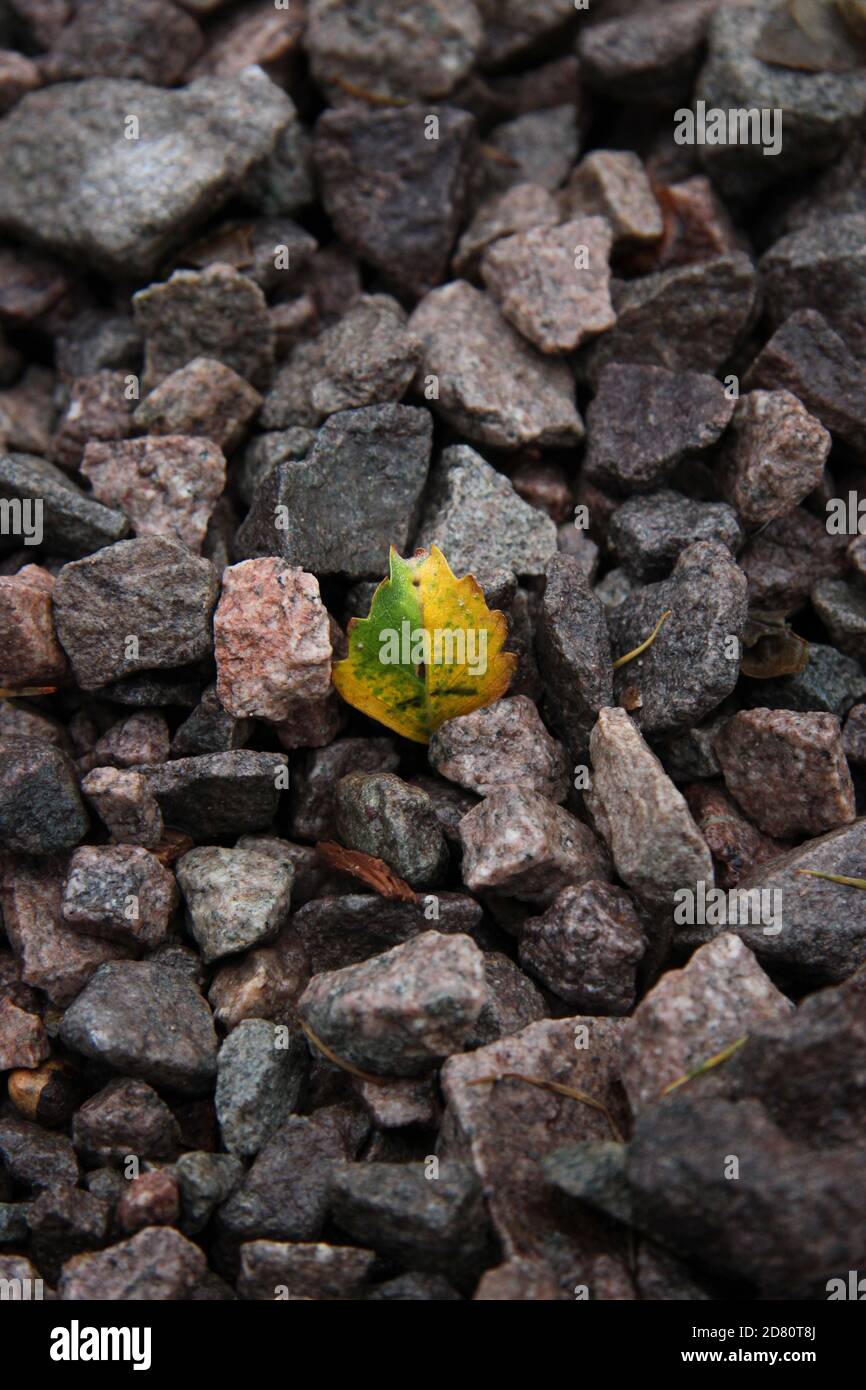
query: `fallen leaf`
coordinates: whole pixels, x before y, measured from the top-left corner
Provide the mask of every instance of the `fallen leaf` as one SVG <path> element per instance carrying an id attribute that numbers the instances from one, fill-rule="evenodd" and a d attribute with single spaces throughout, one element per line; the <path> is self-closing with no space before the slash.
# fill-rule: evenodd
<path id="1" fill-rule="evenodd" d="M 508 632 L 504 613 L 489 610 L 477 581 L 470 575 L 457 580 L 440 550 L 433 545 L 429 554 L 421 550 L 413 559 L 402 559 L 392 546 L 390 554 L 390 576 L 377 587 L 367 619 L 350 621 L 348 634 L 349 656 L 333 666 L 333 683 L 344 700 L 392 730 L 416 742 L 426 743 L 443 722 L 492 703 L 506 693 L 518 662 L 515 655 L 502 650 Z"/>
<path id="2" fill-rule="evenodd" d="M 331 869 L 348 874 L 361 880 L 385 898 L 419 903 L 421 897 L 381 859 L 360 851 L 348 849 L 335 842 L 319 842 L 315 847 L 318 855 Z"/>

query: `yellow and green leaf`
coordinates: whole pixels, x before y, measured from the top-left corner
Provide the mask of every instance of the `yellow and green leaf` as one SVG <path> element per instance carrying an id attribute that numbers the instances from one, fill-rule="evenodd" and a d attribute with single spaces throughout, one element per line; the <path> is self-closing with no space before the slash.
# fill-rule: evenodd
<path id="1" fill-rule="evenodd" d="M 471 575 L 457 580 L 441 551 L 433 545 L 429 554 L 422 551 L 406 560 L 390 549 L 390 575 L 376 588 L 368 618 L 349 622 L 349 656 L 333 667 L 333 682 L 344 700 L 392 730 L 416 742 L 427 743 L 441 723 L 492 703 L 506 693 L 516 668 L 516 655 L 502 651 L 508 634 L 505 614 L 489 609 L 477 581 Z M 431 660 L 416 659 L 425 646 Z M 427 632 L 427 642 L 415 635 Z"/>

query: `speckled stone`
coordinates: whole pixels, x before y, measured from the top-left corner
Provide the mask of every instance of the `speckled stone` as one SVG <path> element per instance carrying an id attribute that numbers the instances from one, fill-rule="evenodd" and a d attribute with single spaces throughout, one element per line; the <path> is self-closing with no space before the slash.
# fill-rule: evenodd
<path id="1" fill-rule="evenodd" d="M 795 1006 L 771 982 L 748 947 L 736 935 L 725 932 L 696 951 L 684 969 L 667 971 L 639 1005 L 624 1027 L 622 1045 L 623 1081 L 634 1113 L 659 1100 L 664 1088 L 762 1024 L 788 1016 Z"/>
<path id="2" fill-rule="evenodd" d="M 444 1057 L 461 1049 L 487 1000 L 482 955 L 470 938 L 460 934 L 448 936 L 430 931 L 358 965 L 314 976 L 299 1002 L 300 1016 L 310 1029 L 341 1058 L 363 1069 L 389 1076 L 411 1076 L 423 1073 Z"/>
<path id="3" fill-rule="evenodd" d="M 251 850 L 199 847 L 184 855 L 177 863 L 178 882 L 186 903 L 190 928 L 207 964 L 272 940 L 287 919 L 290 907 L 293 870 L 288 862 Z"/>
<path id="4" fill-rule="evenodd" d="M 570 782 L 568 757 L 563 747 L 551 738 L 540 719 L 535 704 L 524 695 L 501 699 L 488 707 L 446 722 L 433 735 L 429 748 L 429 762 L 442 776 L 484 796 L 504 785 L 525 786 L 554 801 L 564 801 Z"/>
<path id="5" fill-rule="evenodd" d="M 507 323 L 491 298 L 460 279 L 430 292 L 420 303 L 410 318 L 410 329 L 422 344 L 422 360 L 418 378 L 422 390 L 431 377 L 437 378 L 438 395 L 431 398 L 431 405 L 445 420 L 471 440 L 510 450 L 527 446 L 570 447 L 583 439 L 583 426 L 575 406 L 572 376 L 565 364 L 546 360 Z"/>
<path id="6" fill-rule="evenodd" d="M 217 694 L 223 707 L 235 718 L 254 717 L 280 722 L 289 718 L 291 697 L 324 698 L 329 692 L 332 649 L 327 611 L 322 603 L 317 579 L 277 558 L 262 558 L 228 567 L 223 573 L 222 592 L 213 622 L 217 668 Z"/>
<path id="7" fill-rule="evenodd" d="M 616 320 L 609 294 L 612 236 L 609 223 L 602 217 L 589 216 L 574 219 L 556 227 L 538 227 L 496 240 L 484 253 L 480 274 L 508 320 L 545 354 L 571 352 L 589 339 L 611 328 Z"/>
<path id="8" fill-rule="evenodd" d="M 555 995 L 591 1014 L 626 1014 L 635 1000 L 637 970 L 646 945 L 638 916 L 628 894 L 603 882 L 591 880 L 579 887 L 565 887 L 542 916 L 528 920 L 521 929 L 519 943 L 520 964 L 538 977 Z"/>
<path id="9" fill-rule="evenodd" d="M 787 391 L 766 391 L 756 390 L 739 398 L 724 445 L 719 477 L 724 497 L 737 509 L 747 527 L 758 527 L 790 511 L 820 484 L 832 441 L 828 431 Z"/>
<path id="10" fill-rule="evenodd" d="M 676 889 L 692 887 L 699 881 L 713 884 L 713 867 L 709 848 L 698 830 L 685 801 L 624 709 L 605 709 L 601 711 L 589 742 L 592 762 L 592 786 L 585 799 L 598 830 L 608 844 L 618 876 L 649 907 L 670 908 Z"/>
<path id="11" fill-rule="evenodd" d="M 62 917 L 66 925 L 84 934 L 116 941 L 139 949 L 152 950 L 165 939 L 171 918 L 179 901 L 174 875 L 144 848 L 132 845 L 79 847 L 71 856 L 63 894 Z"/>
<path id="12" fill-rule="evenodd" d="M 735 402 L 727 397 L 723 386 L 712 376 L 692 370 L 669 370 L 665 365 L 613 363 L 601 371 L 596 394 L 587 414 L 587 449 L 585 472 L 589 480 L 622 492 L 650 491 L 668 479 L 681 459 L 716 443 L 731 419 Z"/>
<path id="13" fill-rule="evenodd" d="M 382 859 L 415 889 L 429 887 L 441 882 L 448 860 L 447 846 L 432 804 L 427 794 L 389 772 L 375 773 L 352 772 L 339 782 L 336 793 L 336 829 L 341 842 L 347 846 Z"/>
<path id="14" fill-rule="evenodd" d="M 754 709 L 735 714 L 721 729 L 713 744 L 724 774 L 726 786 L 748 817 L 765 833 L 777 837 L 816 836 L 852 821 L 855 816 L 854 790 L 843 750 L 839 720 L 831 714 L 793 712 L 786 710 Z"/>
<path id="15" fill-rule="evenodd" d="M 532 903 L 549 904 L 564 886 L 607 877 L 608 863 L 603 846 L 590 829 L 564 809 L 538 793 L 523 787 L 495 790 L 460 820 L 459 832 L 463 850 L 463 880 L 472 892 L 488 890 Z"/>

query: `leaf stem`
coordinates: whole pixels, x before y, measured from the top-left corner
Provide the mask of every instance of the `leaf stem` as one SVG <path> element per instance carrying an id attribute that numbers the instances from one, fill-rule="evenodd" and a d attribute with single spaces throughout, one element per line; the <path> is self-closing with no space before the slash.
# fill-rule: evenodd
<path id="1" fill-rule="evenodd" d="M 796 871 L 801 874 L 812 876 L 840 884 L 859 888 L 866 889 L 866 879 L 834 874 L 822 871 L 804 868 L 800 868 Z"/>
<path id="2" fill-rule="evenodd" d="M 479 1078 L 466 1083 L 472 1085 L 492 1084 L 502 1080 L 512 1080 L 519 1081 L 580 1102 L 596 1110 L 604 1115 L 616 1142 L 624 1143 L 624 1138 L 607 1106 L 602 1102 L 584 1092 L 560 1083 L 515 1072 L 504 1072 L 499 1075 Z"/>

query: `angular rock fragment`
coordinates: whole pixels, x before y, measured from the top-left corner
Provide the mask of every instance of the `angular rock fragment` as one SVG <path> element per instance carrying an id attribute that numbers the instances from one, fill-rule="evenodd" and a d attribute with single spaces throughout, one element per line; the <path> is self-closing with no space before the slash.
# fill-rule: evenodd
<path id="1" fill-rule="evenodd" d="M 55 620 L 59 637 L 81 689 L 93 690 L 134 672 L 181 665 L 204 657 L 211 651 L 211 617 L 217 596 L 217 574 L 209 561 L 195 557 L 186 546 L 173 539 L 154 536 L 111 545 L 85 559 L 67 564 L 60 572 L 54 590 Z"/>
<path id="2" fill-rule="evenodd" d="M 846 568 L 845 551 L 838 538 L 830 535 L 819 519 L 801 507 L 771 522 L 749 539 L 739 558 L 739 562 L 748 579 L 750 604 L 753 609 L 784 614 L 792 613 L 802 606 L 820 580 L 841 578 Z"/>
<path id="3" fill-rule="evenodd" d="M 65 869 L 62 860 L 23 858 L 7 865 L 2 884 L 2 903 L 6 935 L 20 963 L 22 981 L 44 992 L 51 1003 L 60 1008 L 66 1007 L 78 994 L 102 962 L 129 954 L 128 949 L 119 944 L 86 937 L 66 927 L 61 918 L 61 906 Z"/>
<path id="4" fill-rule="evenodd" d="M 254 1240 L 241 1245 L 238 1289 L 241 1299 L 272 1301 L 278 1296 L 288 1300 L 341 1301 L 359 1299 L 368 1280 L 376 1258 L 373 1251 L 351 1246 L 266 1240 Z"/>
<path id="5" fill-rule="evenodd" d="M 644 952 L 645 942 L 640 922 L 628 895 L 608 884 L 591 880 L 578 887 L 565 887 L 543 915 L 525 922 L 520 934 L 519 952 L 521 964 L 538 977 L 553 993 L 589 1014 L 621 1014 L 629 1012 L 635 999 L 637 968 Z"/>
<path id="6" fill-rule="evenodd" d="M 298 1034 L 283 1047 L 278 1026 L 264 1019 L 248 1019 L 239 1023 L 222 1045 L 218 1056 L 215 1105 L 223 1141 L 229 1152 L 246 1158 L 254 1155 L 297 1107 L 305 1075 L 307 1054 L 302 1038 Z"/>
<path id="7" fill-rule="evenodd" d="M 429 895 L 416 903 L 381 898 L 360 893 L 336 891 L 309 901 L 292 915 L 291 930 L 296 947 L 302 948 L 313 974 L 337 970 L 369 959 L 396 945 L 402 944 L 429 930 L 432 920 L 438 932 L 445 934 L 464 934 L 483 941 L 479 931 L 482 915 L 481 908 L 472 897 L 463 894 L 440 892 L 435 895 L 437 916 L 432 918 L 427 915 L 432 900 Z"/>
<path id="8" fill-rule="evenodd" d="M 447 1161 L 441 1164 L 436 1179 L 428 1178 L 424 1163 L 372 1163 L 346 1165 L 335 1174 L 333 1215 L 338 1225 L 357 1241 L 413 1268 L 446 1273 L 457 1279 L 473 1272 L 485 1256 L 488 1239 L 488 1225 L 480 1183 L 469 1165 Z"/>
<path id="9" fill-rule="evenodd" d="M 782 838 L 819 835 L 853 821 L 856 813 L 853 783 L 844 755 L 839 721 L 833 714 L 801 713 L 785 710 L 753 709 L 735 714 L 717 734 L 714 745 L 729 791 L 750 819 L 767 834 Z"/>
<path id="10" fill-rule="evenodd" d="M 109 546 L 128 533 L 129 524 L 122 512 L 101 505 L 83 492 L 54 465 L 39 458 L 21 454 L 0 453 L 0 499 L 6 503 L 11 520 L 7 534 L 18 534 L 24 545 L 46 544 L 56 556 L 86 556 L 104 546 Z"/>
<path id="11" fill-rule="evenodd" d="M 148 962 L 112 962 L 100 968 L 65 1013 L 60 1035 L 67 1046 L 118 1071 L 185 1094 L 197 1095 L 208 1089 L 216 1070 L 216 1039 L 210 1010 L 195 986 L 177 972 Z"/>
<path id="12" fill-rule="evenodd" d="M 608 614 L 612 651 L 617 658 L 636 649 L 652 633 L 663 612 L 671 613 L 652 645 L 641 656 L 620 669 L 614 685 L 618 695 L 628 687 L 637 691 L 641 700 L 635 716 L 643 733 L 674 732 L 698 722 L 718 706 L 733 690 L 739 674 L 740 647 L 747 616 L 747 581 L 726 547 L 717 542 L 698 541 L 681 552 L 670 579 L 638 589 Z"/>
<path id="13" fill-rule="evenodd" d="M 128 845 L 116 846 L 84 846 L 75 851 L 70 859 L 61 908 L 64 924 L 84 934 L 116 941 L 134 948 L 149 950 L 161 944 L 167 934 L 170 920 L 179 900 L 174 875 L 144 848 Z"/>
<path id="14" fill-rule="evenodd" d="M 604 218 L 611 227 L 614 245 L 617 249 L 630 248 L 657 241 L 661 236 L 663 229 L 662 213 L 641 160 L 631 151 L 598 150 L 586 155 L 577 166 L 560 194 L 560 205 L 566 218 L 597 216 Z"/>
<path id="15" fill-rule="evenodd" d="M 735 554 L 742 544 L 743 535 L 736 513 L 731 506 L 720 502 L 699 502 L 667 488 L 653 493 L 631 497 L 615 510 L 610 519 L 607 538 L 614 555 L 633 578 L 644 583 L 666 577 L 683 551 L 698 540 L 718 542 Z"/>
<path id="16" fill-rule="evenodd" d="M 563 887 L 607 876 L 607 858 L 603 846 L 590 829 L 563 808 L 528 788 L 517 787 L 494 791 L 461 819 L 459 830 L 463 851 L 463 879 L 470 891 L 490 891 L 533 903 L 549 904 Z"/>
<path id="17" fill-rule="evenodd" d="M 71 848 L 83 838 L 88 826 L 88 818 L 81 799 L 74 768 L 69 758 L 57 747 L 39 740 L 6 737 L 0 740 L 0 844 L 5 849 L 35 855 L 51 855 Z"/>
<path id="18" fill-rule="evenodd" d="M 774 987 L 752 953 L 736 935 L 725 932 L 695 952 L 684 969 L 667 971 L 639 1005 L 624 1027 L 622 1043 L 623 1079 L 633 1114 L 660 1100 L 666 1086 L 673 1083 L 764 1023 L 785 1019 L 794 1009 L 790 1001 Z"/>
<path id="19" fill-rule="evenodd" d="M 152 847 L 158 844 L 163 834 L 163 820 L 157 801 L 150 789 L 146 778 L 135 770 L 119 770 L 112 767 L 100 767 L 87 774 L 81 784 L 81 791 L 103 821 L 111 836 L 117 843 Z"/>
<path id="20" fill-rule="evenodd" d="M 536 644 L 539 667 L 545 683 L 545 702 L 552 721 L 575 758 L 583 750 L 599 709 L 613 702 L 613 674 L 606 620 L 599 600 L 594 595 L 577 559 L 562 555 L 552 560 L 547 568 L 547 581 L 540 609 Z"/>
<path id="21" fill-rule="evenodd" d="M 179 758 L 236 750 L 243 747 L 249 742 L 253 726 L 251 720 L 244 718 L 237 719 L 227 712 L 219 700 L 215 686 L 208 686 L 202 694 L 201 701 L 177 729 L 171 742 L 171 752 L 174 757 Z"/>
<path id="22" fill-rule="evenodd" d="M 228 1154 L 193 1151 L 182 1154 L 173 1167 L 180 1191 L 181 1205 L 181 1227 L 185 1234 L 194 1235 L 204 1228 L 215 1208 L 230 1196 L 243 1174 L 243 1165 L 240 1159 Z"/>
<path id="23" fill-rule="evenodd" d="M 11 1071 L 17 1068 L 35 1068 L 50 1055 L 50 1043 L 39 1016 L 19 1007 L 10 996 L 2 995 L 0 999 L 0 1072 Z"/>
<path id="24" fill-rule="evenodd" d="M 642 12 L 639 8 L 597 23 L 580 29 L 578 48 L 582 75 L 591 87 L 614 99 L 669 107 L 689 98 L 692 81 L 700 61 L 714 7 L 705 0 L 682 0 Z"/>
<path id="25" fill-rule="evenodd" d="M 383 737 L 374 739 L 356 738 L 342 739 L 320 750 L 309 753 L 297 768 L 293 768 L 291 817 L 290 828 L 292 835 L 301 839 L 315 841 L 333 837 L 336 791 L 340 780 L 351 772 L 395 772 L 400 761 L 394 739 Z"/>
<path id="26" fill-rule="evenodd" d="M 0 1118 L 0 1153 L 5 1171 L 12 1180 L 37 1190 L 52 1188 L 62 1183 L 77 1184 L 79 1177 L 79 1167 L 71 1141 L 65 1134 L 50 1131 L 24 1120 L 13 1114 L 5 1113 Z"/>
<path id="27" fill-rule="evenodd" d="M 262 398 L 256 390 L 228 366 L 212 358 L 197 357 L 168 376 L 144 398 L 134 413 L 134 424 L 148 435 L 204 437 L 225 453 L 230 453 L 241 443 L 247 429 L 260 407 Z"/>
<path id="28" fill-rule="evenodd" d="M 468 112 L 446 107 L 435 109 L 411 104 L 392 109 L 360 109 L 356 106 L 325 112 L 316 125 L 313 149 L 324 205 L 341 239 L 364 260 L 374 266 L 398 292 L 419 297 L 443 279 L 464 210 L 475 124 Z M 428 137 L 430 116 L 437 121 L 435 140 Z"/>
<path id="29" fill-rule="evenodd" d="M 577 157 L 580 137 L 579 123 L 582 113 L 573 100 L 538 110 L 531 110 L 496 126 L 486 138 L 483 151 L 483 161 L 476 175 L 475 190 L 476 197 L 486 197 L 520 183 L 532 182 L 552 192 L 562 184 Z"/>
<path id="30" fill-rule="evenodd" d="M 517 183 L 502 192 L 493 194 L 478 207 L 468 227 L 461 237 L 454 256 L 454 270 L 462 277 L 471 278 L 478 269 L 478 264 L 486 249 L 500 238 L 537 227 L 553 227 L 559 222 L 559 210 L 555 197 L 541 186 L 531 183 Z"/>
<path id="31" fill-rule="evenodd" d="M 458 0 L 458 4 L 435 0 L 430 5 L 413 0 L 396 10 L 385 0 L 367 0 L 347 11 L 337 0 L 312 0 L 304 42 L 315 79 L 328 94 L 333 105 L 345 101 L 355 87 L 380 98 L 434 98 L 446 96 L 471 67 L 482 38 L 482 23 L 474 0 Z"/>
<path id="32" fill-rule="evenodd" d="M 845 341 L 815 309 L 798 309 L 785 319 L 754 360 L 742 383 L 747 390 L 788 391 L 829 431 L 862 458 L 866 453 L 866 369 L 850 350 Z"/>
<path id="33" fill-rule="evenodd" d="M 175 87 L 202 49 L 203 37 L 195 19 L 169 0 L 137 0 L 133 5 L 127 0 L 82 0 L 69 22 L 63 27 L 45 62 L 46 75 L 54 82 L 99 77 L 134 79 L 157 86 Z"/>
<path id="34" fill-rule="evenodd" d="M 145 339 L 145 388 L 150 391 L 178 370 L 201 356 L 218 360 L 257 387 L 266 383 L 274 355 L 274 336 L 263 292 L 252 280 L 221 262 L 200 272 L 179 270 L 168 281 L 156 283 L 133 297 L 134 318 Z"/>
<path id="35" fill-rule="evenodd" d="M 429 887 L 440 881 L 448 862 L 448 851 L 432 803 L 421 789 L 410 786 L 392 773 L 371 773 L 353 772 L 341 780 L 336 790 L 336 828 L 342 844 L 384 860 L 398 875 L 415 888 Z"/>
<path id="36" fill-rule="evenodd" d="M 652 907 L 671 907 L 674 893 L 681 888 L 692 888 L 701 881 L 713 885 L 713 867 L 709 848 L 697 828 L 684 799 L 623 709 L 602 709 L 591 737 L 592 787 L 585 797 L 595 824 L 609 846 L 617 874 L 641 901 Z"/>
<path id="37" fill-rule="evenodd" d="M 410 318 L 409 329 L 422 342 L 421 386 L 433 384 L 438 393 L 430 398 L 443 418 L 471 440 L 506 449 L 525 447 L 568 447 L 581 441 L 584 428 L 575 407 L 572 376 L 565 364 L 546 360 L 505 322 L 493 300 L 462 280 L 432 291 L 423 299 Z"/>
<path id="38" fill-rule="evenodd" d="M 200 1248 L 172 1228 L 149 1227 L 101 1252 L 78 1255 L 65 1264 L 58 1287 L 58 1295 L 61 1300 L 78 1302 L 91 1300 L 136 1301 L 186 1300 L 192 1298 L 207 1274 L 206 1260 Z"/>
<path id="39" fill-rule="evenodd" d="M 317 344 L 321 367 L 313 386 L 311 397 L 312 404 L 322 417 L 344 410 L 401 399 L 412 381 L 420 358 L 420 346 L 407 328 L 407 316 L 397 301 L 386 295 L 360 295 L 339 321 L 325 330 Z"/>
<path id="40" fill-rule="evenodd" d="M 23 686 L 52 685 L 63 681 L 68 671 L 65 655 L 59 646 L 54 629 L 52 599 L 53 577 L 37 566 L 26 565 L 17 575 L 0 578 L 0 681 L 5 686 L 19 684 Z"/>
<path id="41" fill-rule="evenodd" d="M 352 578 L 379 577 L 385 572 L 390 544 L 404 552 L 427 473 L 431 449 L 432 421 L 427 411 L 388 403 L 335 414 L 321 427 L 310 455 L 302 461 L 280 463 L 262 480 L 247 518 L 238 532 L 236 550 L 239 559 L 275 555 L 316 575 L 342 573 Z M 352 497 L 352 508 L 344 507 L 342 496 Z"/>
<path id="42" fill-rule="evenodd" d="M 89 442 L 127 439 L 133 431 L 134 392 L 129 388 L 138 382 L 137 375 L 131 379 L 121 371 L 103 369 L 73 379 L 63 394 L 63 406 L 48 447 L 50 458 L 61 468 L 71 471 L 79 467 L 85 447 Z"/>
<path id="43" fill-rule="evenodd" d="M 310 1116 L 291 1116 L 266 1143 L 236 1190 L 219 1208 L 218 1227 L 231 1241 L 246 1241 L 264 1239 L 305 1242 L 318 1240 L 331 1205 L 331 1186 L 336 1169 L 351 1155 L 351 1147 L 333 1109 L 323 1109 Z"/>
<path id="44" fill-rule="evenodd" d="M 456 575 L 471 573 L 485 586 L 493 571 L 502 566 L 518 575 L 537 575 L 543 573 L 546 562 L 556 553 L 556 531 L 551 521 L 520 498 L 507 478 L 487 463 L 476 451 L 465 445 L 455 445 L 445 450 L 431 472 L 429 489 L 416 544 L 427 549 L 433 544 L 439 545 Z"/>
<path id="45" fill-rule="evenodd" d="M 661 366 L 673 371 L 715 372 L 730 356 L 748 328 L 756 309 L 759 279 L 748 255 L 738 252 L 688 265 L 652 273 L 629 282 L 619 282 L 612 297 L 617 325 L 586 350 L 585 370 L 590 381 L 597 382 L 604 367 L 612 361 Z"/>
<path id="46" fill-rule="evenodd" d="M 253 949 L 238 957 L 229 957 L 216 969 L 208 995 L 216 1020 L 229 1031 L 234 1028 L 245 1018 L 262 1018 L 284 1025 L 295 1021 L 295 1004 L 310 978 L 310 967 L 305 948 L 295 932 L 293 923 L 291 928 L 284 929 L 273 944 Z"/>
<path id="47" fill-rule="evenodd" d="M 821 579 L 815 586 L 811 594 L 812 606 L 828 631 L 835 645 L 850 656 L 861 661 L 866 653 L 866 596 L 860 588 L 851 585 L 840 579 Z"/>
<path id="48" fill-rule="evenodd" d="M 102 503 L 124 512 L 138 536 L 157 535 L 168 536 L 184 544 L 194 553 L 200 553 L 213 508 L 225 485 L 225 459 L 220 449 L 208 440 L 178 435 L 167 435 L 114 443 L 88 444 L 80 470 L 91 483 L 95 495 Z"/>
<path id="49" fill-rule="evenodd" d="M 601 371 L 596 394 L 587 414 L 588 443 L 585 470 L 588 480 L 627 493 L 651 491 L 670 477 L 679 462 L 717 442 L 731 419 L 735 404 L 715 377 L 694 371 L 678 371 L 655 365 L 612 363 Z"/>
<path id="50" fill-rule="evenodd" d="M 255 717 L 277 722 L 289 719 L 291 698 L 324 698 L 329 693 L 332 651 L 328 615 L 320 597 L 316 577 L 292 568 L 283 559 L 265 558 L 233 565 L 223 571 L 221 596 L 214 618 L 215 657 L 217 664 L 217 695 L 225 710 L 235 718 Z"/>
<path id="51" fill-rule="evenodd" d="M 737 510 L 747 527 L 758 527 L 790 511 L 820 484 L 831 445 L 830 434 L 788 391 L 769 392 L 757 390 L 739 398 L 724 446 L 719 475 L 723 495 Z"/>
<path id="52" fill-rule="evenodd" d="M 341 1059 L 359 1068 L 388 1076 L 412 1076 L 422 1073 L 444 1057 L 460 1049 L 477 1020 L 487 998 L 482 956 L 472 939 L 462 935 L 447 936 L 430 931 L 361 964 L 314 976 L 299 1002 L 299 1015 L 312 1032 Z"/>
<path id="53" fill-rule="evenodd" d="M 73 1137 L 76 1149 L 89 1161 L 108 1164 L 121 1163 L 132 1154 L 144 1159 L 170 1160 L 176 1156 L 180 1143 L 180 1132 L 176 1119 L 169 1108 L 152 1087 L 140 1080 L 122 1078 L 113 1081 L 87 1100 L 75 1114 L 73 1122 Z"/>
<path id="54" fill-rule="evenodd" d="M 7 172 L 0 198 L 0 228 L 122 279 L 151 274 L 163 256 L 239 187 L 251 165 L 268 155 L 291 113 L 287 97 L 259 71 L 250 71 L 233 80 L 204 79 L 178 91 L 166 91 L 140 83 L 103 78 L 54 85 L 24 97 L 0 125 L 0 162 Z M 138 118 L 140 141 L 118 138 L 130 113 Z"/>
<path id="55" fill-rule="evenodd" d="M 445 1132 L 450 1134 L 449 1155 L 470 1162 L 488 1195 L 488 1211 L 506 1258 L 522 1257 L 537 1261 L 549 1269 L 561 1298 L 571 1298 L 586 1260 L 601 1248 L 610 1249 L 609 1236 L 603 1236 L 601 1223 L 588 1209 L 565 1206 L 541 1166 L 546 1155 L 570 1141 L 589 1138 L 610 1139 L 609 1124 L 603 1113 L 584 1105 L 562 1105 L 549 1092 L 509 1077 L 516 1073 L 555 1082 L 588 1093 L 618 1121 L 621 1104 L 615 1093 L 621 1020 L 582 1018 L 538 1021 L 519 1033 L 461 1057 L 451 1057 L 442 1070 L 442 1085 L 447 1104 Z"/>
<path id="56" fill-rule="evenodd" d="M 480 271 L 485 283 L 497 301 L 506 319 L 545 354 L 571 352 L 585 341 L 611 328 L 616 321 L 609 295 L 609 258 L 612 242 L 610 226 L 604 218 L 591 216 L 570 220 L 557 227 L 539 227 L 497 240 L 484 254 Z"/>
<path id="57" fill-rule="evenodd" d="M 725 888 L 734 888 L 742 877 L 782 852 L 782 847 L 774 840 L 758 831 L 752 823 L 743 816 L 728 793 L 715 782 L 698 782 L 685 786 L 682 790 L 693 816 L 712 853 L 719 885 Z M 717 762 L 709 775 L 716 776 L 722 771 Z M 667 769 L 671 776 L 677 775 L 668 762 Z M 708 735 L 714 739 L 718 730 Z"/>
<path id="58" fill-rule="evenodd" d="M 539 718 L 535 704 L 524 695 L 499 700 L 488 707 L 446 722 L 433 735 L 429 748 L 429 762 L 442 776 L 484 796 L 503 785 L 525 786 L 554 801 L 564 801 L 570 782 L 568 758 L 563 747 L 552 739 Z"/>
<path id="59" fill-rule="evenodd" d="M 289 914 L 293 873 L 289 863 L 249 850 L 203 847 L 192 850 L 177 862 L 178 881 L 186 903 L 190 928 L 207 964 L 265 942 L 275 937 Z"/>
<path id="60" fill-rule="evenodd" d="M 727 196 L 750 197 L 778 181 L 813 168 L 822 168 L 840 152 L 866 109 L 866 84 L 861 69 L 849 72 L 803 72 L 763 61 L 755 52 L 768 15 L 761 6 L 717 7 L 708 34 L 708 56 L 699 77 L 694 96 L 706 103 L 706 109 L 783 112 L 784 132 L 781 121 L 761 128 L 761 139 L 702 145 L 700 158 L 717 187 Z M 770 157 L 764 155 L 767 148 L 777 150 Z"/>

